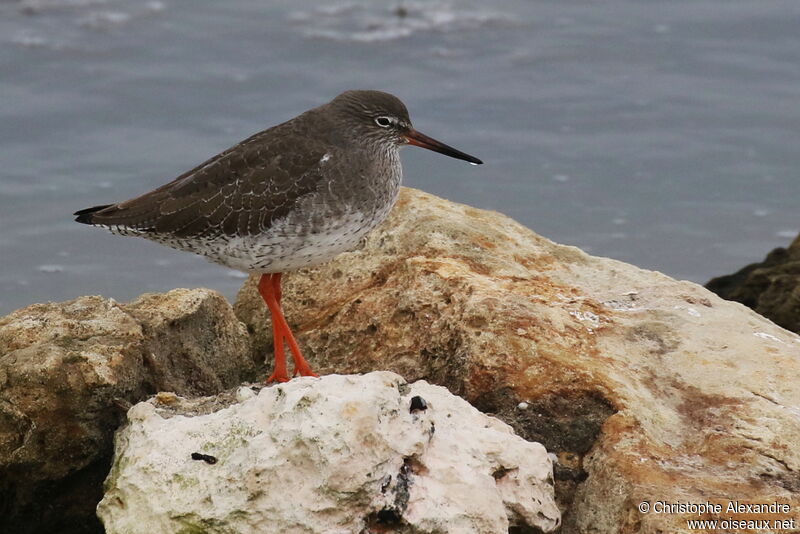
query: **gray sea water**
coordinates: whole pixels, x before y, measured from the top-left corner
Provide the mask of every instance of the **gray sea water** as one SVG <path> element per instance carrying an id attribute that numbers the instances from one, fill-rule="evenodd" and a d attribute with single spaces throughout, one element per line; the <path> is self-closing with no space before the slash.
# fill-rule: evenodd
<path id="1" fill-rule="evenodd" d="M 33 302 L 99 294 L 125 301 L 143 292 L 207 285 L 233 298 L 242 276 L 199 258 L 138 239 L 124 238 L 72 222 L 73 210 L 132 197 L 164 183 L 252 133 L 289 118 L 352 87 L 392 91 L 406 101 L 417 129 L 485 160 L 479 168 L 415 148 L 404 149 L 405 183 L 453 200 L 503 212 L 553 240 L 699 283 L 738 268 L 787 243 L 800 231 L 800 3 L 795 0 L 638 0 L 378 1 L 372 0 L 199 2 L 195 0 L 3 0 L 0 11 L 0 314 Z"/>

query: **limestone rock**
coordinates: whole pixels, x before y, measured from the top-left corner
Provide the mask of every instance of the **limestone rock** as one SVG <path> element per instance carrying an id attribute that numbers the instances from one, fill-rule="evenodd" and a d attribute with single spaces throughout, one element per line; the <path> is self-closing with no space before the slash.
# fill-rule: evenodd
<path id="1" fill-rule="evenodd" d="M 555 467 L 556 491 L 564 517 L 562 533 L 690 532 L 683 514 L 641 514 L 636 507 L 640 501 L 704 502 L 709 499 L 791 503 L 794 515 L 800 507 L 800 339 L 739 304 L 723 300 L 700 286 L 612 260 L 590 256 L 575 248 L 555 244 L 499 214 L 459 205 L 407 188 L 387 221 L 372 233 L 362 249 L 344 254 L 326 265 L 285 276 L 283 301 L 287 315 L 311 364 L 318 373 L 392 370 L 410 381 L 422 379 L 445 386 L 485 412 L 494 412 L 527 440 L 541 442 L 560 459 Z M 266 317 L 251 278 L 241 290 L 235 310 L 255 336 L 254 346 L 260 358 L 270 351 Z"/>
<path id="2" fill-rule="evenodd" d="M 175 532 L 235 532 L 240 534 L 270 532 L 349 534 L 361 532 L 446 533 L 507 533 L 510 526 L 551 532 L 560 522 L 553 496 L 551 461 L 542 445 L 519 439 L 508 425 L 485 415 L 445 389 L 422 381 L 410 384 L 394 373 L 376 372 L 361 376 L 329 375 L 321 379 L 301 378 L 255 392 L 245 386 L 226 398 L 179 399 L 163 407 L 157 398 L 137 405 L 128 412 L 129 425 L 117 434 L 114 465 L 107 481 L 107 492 L 97 510 L 109 534 L 145 534 Z"/>
<path id="3" fill-rule="evenodd" d="M 740 302 L 783 327 L 800 334 L 800 234 L 788 248 L 777 248 L 770 252 L 763 262 L 749 265 L 733 274 L 715 278 L 708 282 L 706 287 L 723 298 Z"/>
<path id="4" fill-rule="evenodd" d="M 102 496 L 102 481 L 111 462 L 113 430 L 125 419 L 122 404 L 139 401 L 160 390 L 173 391 L 186 395 L 212 394 L 252 377 L 253 364 L 247 332 L 223 297 L 213 291 L 180 289 L 161 295 L 145 295 L 126 305 L 99 297 L 83 297 L 64 303 L 34 304 L 0 319 L 0 504 L 0 532 L 56 532 L 60 534 L 102 531 L 93 509 Z"/>

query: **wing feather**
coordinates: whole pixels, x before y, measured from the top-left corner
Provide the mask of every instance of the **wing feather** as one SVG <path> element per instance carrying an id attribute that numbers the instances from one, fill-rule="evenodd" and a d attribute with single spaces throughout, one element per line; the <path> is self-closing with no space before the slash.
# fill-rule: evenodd
<path id="1" fill-rule="evenodd" d="M 266 231 L 272 223 L 288 214 L 300 199 L 317 190 L 323 181 L 320 170 L 320 160 L 326 152 L 326 146 L 307 137 L 298 137 L 290 132 L 273 132 L 277 127 L 260 133 L 217 155 L 165 185 L 138 197 L 98 209 L 90 213 L 83 209 L 79 216 L 80 222 L 111 227 L 120 227 L 156 237 L 163 235 L 180 238 L 202 237 L 221 233 L 229 235 L 250 235 Z"/>

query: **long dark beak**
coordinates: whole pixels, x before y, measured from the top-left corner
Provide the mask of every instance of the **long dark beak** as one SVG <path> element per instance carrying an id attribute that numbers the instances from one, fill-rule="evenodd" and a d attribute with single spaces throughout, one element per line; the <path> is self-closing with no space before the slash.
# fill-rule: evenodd
<path id="1" fill-rule="evenodd" d="M 483 164 L 481 160 L 458 150 L 427 136 L 411 128 L 404 133 L 404 137 L 409 144 L 421 147 L 458 159 L 466 161 L 474 165 Z"/>

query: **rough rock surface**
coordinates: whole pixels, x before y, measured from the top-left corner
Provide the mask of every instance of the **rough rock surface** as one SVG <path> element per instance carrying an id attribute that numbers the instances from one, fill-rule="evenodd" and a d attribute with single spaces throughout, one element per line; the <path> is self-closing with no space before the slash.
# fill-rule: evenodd
<path id="1" fill-rule="evenodd" d="M 552 463 L 543 446 L 520 439 L 507 424 L 483 414 L 444 388 L 421 381 L 409 385 L 396 373 L 376 372 L 361 376 L 330 375 L 320 379 L 304 378 L 262 389 L 257 395 L 248 387 L 238 388 L 233 404 L 223 408 L 225 399 L 209 398 L 190 401 L 173 397 L 165 407 L 158 398 L 134 406 L 128 413 L 130 424 L 117 434 L 115 461 L 107 482 L 107 492 L 97 510 L 109 534 L 150 534 L 158 532 L 235 532 L 239 534 L 270 532 L 349 534 L 358 532 L 449 533 L 507 533 L 510 526 L 550 532 L 559 525 L 559 513 L 553 497 Z"/>
<path id="2" fill-rule="evenodd" d="M 484 411 L 494 412 L 526 439 L 541 442 L 560 459 L 555 468 L 557 498 L 565 515 L 561 532 L 688 532 L 688 514 L 641 514 L 636 507 L 642 501 L 703 502 L 707 500 L 778 501 L 790 503 L 796 519 L 800 503 L 800 339 L 739 304 L 723 300 L 701 287 L 613 260 L 589 256 L 576 248 L 555 244 L 501 215 L 460 205 L 406 188 L 388 220 L 370 236 L 362 249 L 342 255 L 327 265 L 285 276 L 283 303 L 307 358 L 319 374 L 391 370 L 411 381 L 423 379 L 446 386 Z M 250 279 L 241 292 L 235 309 L 253 333 L 258 357 L 269 351 L 268 322 Z"/>
<path id="3" fill-rule="evenodd" d="M 0 533 L 56 532 L 60 534 L 102 531 L 94 510 L 102 495 L 102 482 L 111 464 L 113 432 L 124 419 L 125 403 L 137 402 L 162 389 L 192 395 L 216 393 L 252 377 L 251 347 L 244 327 L 236 318 L 224 297 L 209 290 L 179 290 L 163 294 L 147 294 L 126 305 L 99 297 L 83 297 L 64 303 L 35 304 L 0 319 Z"/>
<path id="4" fill-rule="evenodd" d="M 708 282 L 706 287 L 723 298 L 740 302 L 783 327 L 800 334 L 800 235 L 799 235 L 788 248 L 777 248 L 770 252 L 763 262 L 749 265 L 733 274 L 715 278 Z"/>

